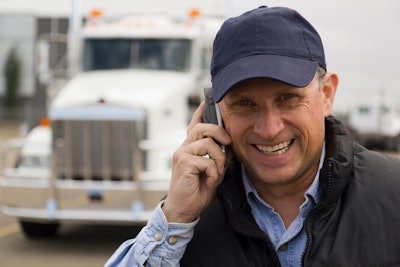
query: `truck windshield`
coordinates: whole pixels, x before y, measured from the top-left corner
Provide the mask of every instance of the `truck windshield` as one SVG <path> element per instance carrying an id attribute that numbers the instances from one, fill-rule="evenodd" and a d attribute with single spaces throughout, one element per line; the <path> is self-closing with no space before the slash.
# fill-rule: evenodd
<path id="1" fill-rule="evenodd" d="M 177 71 L 186 71 L 189 67 L 190 41 L 183 39 L 102 39 L 85 39 L 83 55 L 83 67 L 85 71 L 94 70 L 121 69 L 133 68 L 138 69 L 166 70 Z"/>

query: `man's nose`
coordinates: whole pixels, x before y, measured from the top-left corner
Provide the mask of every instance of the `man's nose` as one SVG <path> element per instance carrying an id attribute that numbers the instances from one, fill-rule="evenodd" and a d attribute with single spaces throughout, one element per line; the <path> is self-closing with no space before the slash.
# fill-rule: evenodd
<path id="1" fill-rule="evenodd" d="M 258 117 L 254 126 L 254 131 L 263 138 L 270 139 L 274 138 L 284 127 L 284 123 L 282 117 L 277 110 L 272 108 L 268 108 L 261 111 L 258 115 Z"/>

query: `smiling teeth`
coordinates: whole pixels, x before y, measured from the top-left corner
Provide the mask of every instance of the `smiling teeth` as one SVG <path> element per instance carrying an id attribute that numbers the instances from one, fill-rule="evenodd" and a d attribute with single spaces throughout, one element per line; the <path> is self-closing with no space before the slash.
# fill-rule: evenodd
<path id="1" fill-rule="evenodd" d="M 284 153 L 288 150 L 291 143 L 291 141 L 289 140 L 273 146 L 257 145 L 256 146 L 259 150 L 267 154 L 274 155 L 279 155 Z"/>

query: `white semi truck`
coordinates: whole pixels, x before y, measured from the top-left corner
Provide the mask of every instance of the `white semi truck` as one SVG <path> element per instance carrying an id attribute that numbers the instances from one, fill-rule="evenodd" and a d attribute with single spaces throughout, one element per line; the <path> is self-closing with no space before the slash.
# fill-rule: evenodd
<path id="1" fill-rule="evenodd" d="M 172 153 L 182 142 L 193 108 L 201 99 L 204 87 L 210 86 L 209 67 L 214 36 L 222 23 L 221 19 L 198 16 L 179 19 L 163 16 L 152 16 L 136 15 L 110 19 L 89 18 L 79 34 L 79 41 L 75 45 L 81 69 L 63 86 L 50 95 L 47 120 L 30 131 L 26 138 L 9 140 L 1 147 L 1 165 L 0 196 L 2 212 L 18 219 L 25 234 L 29 237 L 53 236 L 61 223 L 106 224 L 144 224 L 148 219 L 151 212 L 167 192 L 170 178 Z"/>
<path id="2" fill-rule="evenodd" d="M 378 95 L 360 96 L 356 101 L 352 107 L 349 116 L 348 125 L 355 140 L 359 143 L 371 149 L 386 150 L 400 152 L 400 112 L 389 98 L 382 94 Z"/>

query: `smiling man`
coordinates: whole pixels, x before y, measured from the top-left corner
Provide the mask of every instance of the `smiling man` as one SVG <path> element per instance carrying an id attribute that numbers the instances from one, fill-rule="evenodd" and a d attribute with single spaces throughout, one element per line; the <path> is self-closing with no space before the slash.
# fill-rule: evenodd
<path id="1" fill-rule="evenodd" d="M 397 210 L 400 202 L 400 159 L 367 150 L 354 143 L 342 123 L 330 115 L 338 85 L 338 75 L 327 71 L 322 43 L 316 29 L 296 11 L 286 8 L 261 7 L 225 21 L 215 39 L 211 69 L 213 89 L 213 100 L 219 104 L 224 126 L 202 123 L 203 102 L 196 111 L 188 128 L 187 138 L 174 155 L 172 176 L 168 194 L 154 212 L 152 217 L 136 238 L 124 242 L 109 260 L 105 266 L 342 266 L 400 266 L 400 231 L 396 230 L 400 222 L 400 214 Z M 226 147 L 225 152 L 221 149 L 220 144 Z"/>
<path id="2" fill-rule="evenodd" d="M 247 172 L 248 179 L 255 188 L 261 199 L 269 203 L 280 216 L 287 228 L 298 215 L 300 205 L 305 201 L 304 193 L 314 180 L 317 173 L 324 140 L 324 118 L 330 114 L 338 80 L 336 75 L 328 73 L 323 77 L 316 76 L 305 88 L 298 88 L 273 80 L 261 78 L 246 80 L 232 87 L 220 103 L 226 129 L 232 139 L 232 150 L 237 159 L 241 162 Z"/>

